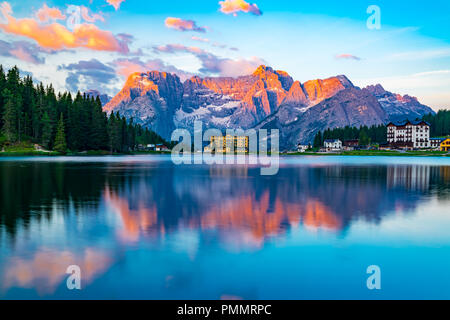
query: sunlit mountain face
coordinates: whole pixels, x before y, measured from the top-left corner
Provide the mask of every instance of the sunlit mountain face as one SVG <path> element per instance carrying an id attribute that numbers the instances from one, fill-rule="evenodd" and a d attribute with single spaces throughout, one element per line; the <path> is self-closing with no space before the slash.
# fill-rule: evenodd
<path id="1" fill-rule="evenodd" d="M 401 257 L 413 264 L 420 257 L 409 253 L 408 247 L 428 257 L 428 262 L 421 261 L 417 268 L 431 268 L 431 261 L 445 267 L 449 262 L 429 248 L 438 244 L 445 251 L 450 241 L 447 230 L 450 220 L 446 213 L 450 199 L 450 176 L 448 166 L 436 159 L 407 162 L 385 158 L 377 164 L 366 160 L 324 158 L 300 159 L 282 158 L 278 176 L 261 176 L 258 168 L 250 166 L 174 166 L 169 157 L 117 158 L 92 158 L 82 164 L 78 161 L 36 160 L 20 162 L 0 161 L 0 194 L 2 205 L 0 216 L 0 269 L 2 277 L 0 292 L 1 297 L 71 297 L 65 287 L 65 265 L 77 264 L 85 270 L 84 287 L 79 298 L 193 298 L 231 296 L 245 298 L 284 297 L 259 288 L 255 281 L 260 277 L 277 276 L 279 288 L 286 288 L 288 276 L 297 285 L 305 284 L 306 278 L 319 277 L 313 270 L 327 272 L 327 266 L 344 273 L 347 279 L 353 279 L 349 271 L 374 259 L 392 265 L 392 272 L 401 272 L 392 251 L 396 247 Z M 313 297 L 332 297 L 341 284 L 335 278 L 327 290 L 315 289 Z M 290 288 L 285 294 L 295 298 L 309 297 L 305 291 Z M 194 281 L 207 278 L 209 284 L 195 287 Z M 347 292 L 348 297 L 364 294 L 353 288 Z M 234 272 L 223 270 L 233 260 Z M 249 278 L 249 272 L 255 268 L 259 270 Z M 222 271 L 223 280 L 213 275 Z M 131 286 L 127 296 L 121 290 Z M 386 297 L 400 292 L 386 291 Z M 149 291 L 143 288 L 151 285 L 156 289 Z M 282 265 L 291 267 L 284 271 L 280 269 Z M 238 277 L 240 285 L 230 279 Z M 303 270 L 301 275 L 293 266 Z M 435 288 L 436 297 L 442 293 Z"/>
<path id="2" fill-rule="evenodd" d="M 139 235 L 162 234 L 183 228 L 202 229 L 215 229 L 219 231 L 245 231 L 257 241 L 284 233 L 292 227 L 303 227 L 313 230 L 322 229 L 340 233 L 351 227 L 352 221 L 364 220 L 377 225 L 386 215 L 393 214 L 398 206 L 412 212 L 422 200 L 435 196 L 446 198 L 449 179 L 447 167 L 421 165 L 375 166 L 364 168 L 357 166 L 323 166 L 319 165 L 295 167 L 286 165 L 276 177 L 262 178 L 257 168 L 224 166 L 183 168 L 166 163 L 155 163 L 153 168 L 141 163 L 89 165 L 83 166 L 62 163 L 54 164 L 37 162 L 19 166 L 10 165 L 3 168 L 1 186 L 3 208 L 0 222 L 9 236 L 14 237 L 17 229 L 52 217 L 55 208 L 73 207 L 81 212 L 88 209 L 98 210 L 104 205 L 123 223 L 121 233 L 131 239 L 138 239 Z M 29 183 L 29 176 L 34 179 Z M 73 181 L 69 185 L 66 180 Z"/>

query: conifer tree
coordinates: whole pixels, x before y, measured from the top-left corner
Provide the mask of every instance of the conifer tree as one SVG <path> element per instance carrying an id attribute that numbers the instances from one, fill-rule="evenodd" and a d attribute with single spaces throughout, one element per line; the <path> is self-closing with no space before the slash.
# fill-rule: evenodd
<path id="1" fill-rule="evenodd" d="M 314 143 L 313 144 L 314 148 L 318 148 L 322 147 L 323 143 L 322 134 L 320 130 L 316 135 L 314 139 Z"/>
<path id="2" fill-rule="evenodd" d="M 47 112 L 45 112 L 42 119 L 42 144 L 45 148 L 50 149 L 51 145 L 52 137 L 53 130 L 51 120 Z"/>
<path id="3" fill-rule="evenodd" d="M 56 135 L 54 145 L 54 150 L 64 155 L 67 151 L 67 147 L 65 133 L 64 121 L 63 114 L 61 113 L 59 122 L 58 123 Z"/>
<path id="4" fill-rule="evenodd" d="M 108 133 L 107 124 L 108 124 L 106 115 L 102 109 L 102 105 L 98 97 L 93 103 L 92 112 L 92 116 L 91 136 L 89 140 L 90 144 L 90 149 L 97 150 L 105 150 L 108 145 Z"/>
<path id="5" fill-rule="evenodd" d="M 5 89 L 6 83 L 6 77 L 2 66 L 0 64 L 0 127 L 1 129 L 3 125 L 3 121 L 4 103 L 3 90 Z"/>
<path id="6" fill-rule="evenodd" d="M 3 98 L 4 96 L 6 102 L 5 104 L 5 108 L 3 116 L 3 123 L 2 132 L 5 136 L 7 141 L 12 143 L 16 141 L 17 135 L 16 125 L 17 121 L 17 112 L 16 107 L 14 103 L 14 97 L 8 89 L 4 89 L 3 94 Z"/>
<path id="7" fill-rule="evenodd" d="M 48 149 L 52 148 L 62 150 L 65 142 L 67 149 L 74 151 L 101 150 L 109 150 L 113 152 L 127 152 L 135 150 L 138 144 L 164 143 L 170 145 L 154 132 L 137 125 L 116 113 L 111 113 L 110 118 L 102 109 L 102 105 L 99 98 L 94 99 L 78 92 L 77 96 L 73 99 L 70 93 L 56 93 L 51 83 L 46 87 L 41 83 L 35 86 L 31 75 L 21 79 L 18 67 L 12 68 L 6 73 L 0 64 L 0 132 L 6 136 L 6 140 L 12 143 L 21 140 L 40 144 Z"/>
<path id="8" fill-rule="evenodd" d="M 360 131 L 359 138 L 359 144 L 363 146 L 368 146 L 370 143 L 370 139 L 366 132 L 367 131 L 363 129 Z"/>

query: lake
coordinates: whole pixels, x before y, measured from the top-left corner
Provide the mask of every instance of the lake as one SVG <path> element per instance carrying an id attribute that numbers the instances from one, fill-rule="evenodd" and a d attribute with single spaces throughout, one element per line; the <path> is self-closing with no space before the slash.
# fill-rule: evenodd
<path id="1" fill-rule="evenodd" d="M 281 157 L 280 170 L 276 176 L 262 176 L 257 166 L 174 165 L 169 156 L 125 156 L 121 157 L 57 158 L 2 158 L 0 162 L 0 299 L 450 299 L 450 158 L 428 157 Z M 68 290 L 66 268 L 76 264 L 81 270 L 81 290 Z M 379 266 L 381 273 L 381 290 L 369 290 L 367 267 Z"/>

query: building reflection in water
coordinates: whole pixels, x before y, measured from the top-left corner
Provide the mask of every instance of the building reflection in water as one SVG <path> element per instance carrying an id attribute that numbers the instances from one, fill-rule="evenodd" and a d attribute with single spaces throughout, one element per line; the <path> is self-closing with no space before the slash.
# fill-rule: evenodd
<path id="1" fill-rule="evenodd" d="M 128 244 L 155 242 L 169 235 L 176 234 L 177 242 L 186 242 L 186 246 L 200 246 L 212 236 L 215 243 L 238 248 L 261 249 L 268 240 L 283 236 L 294 228 L 302 228 L 310 232 L 330 232 L 345 236 L 346 232 L 356 220 L 378 225 L 385 217 L 394 214 L 409 214 L 421 204 L 432 199 L 446 201 L 450 199 L 450 166 L 374 165 L 282 166 L 277 176 L 261 176 L 259 168 L 249 166 L 243 167 L 175 166 L 168 162 L 154 163 L 57 163 L 31 163 L 23 164 L 9 163 L 0 165 L 0 199 L 2 204 L 0 215 L 0 250 L 1 291 L 13 288 L 35 288 L 39 294 L 51 293 L 64 282 L 67 265 L 78 264 L 84 272 L 83 281 L 90 283 L 110 269 Z M 45 243 L 44 230 L 48 231 L 58 242 Z M 182 235 L 195 234 L 195 241 L 191 241 Z M 31 248 L 21 250 L 30 237 Z M 110 222 L 110 213 L 115 219 Z"/>
<path id="2" fill-rule="evenodd" d="M 402 187 L 407 190 L 412 190 L 425 191 L 429 189 L 430 180 L 431 168 L 430 166 L 400 166 L 396 165 L 388 168 L 387 182 L 388 188 Z"/>
<path id="3" fill-rule="evenodd" d="M 425 198 L 432 195 L 437 186 L 442 188 L 445 177 L 441 177 L 441 167 L 421 166 L 378 166 L 368 167 L 348 166 L 283 168 L 276 177 L 261 177 L 256 169 L 221 166 L 212 168 L 193 168 L 188 171 L 182 168 L 166 168 L 151 176 L 147 176 L 143 173 L 125 187 L 119 185 L 106 187 L 105 200 L 112 209 L 120 216 L 123 223 L 123 239 L 136 240 L 141 236 L 153 236 L 186 228 L 203 231 L 217 230 L 223 241 L 242 242 L 235 245 L 262 246 L 266 239 L 283 234 L 293 227 L 303 227 L 308 230 L 326 230 L 334 232 L 345 232 L 352 222 L 361 219 L 373 223 L 379 223 L 387 215 L 394 213 L 400 209 L 405 213 L 412 211 Z M 443 194 L 448 194 L 448 184 Z"/>

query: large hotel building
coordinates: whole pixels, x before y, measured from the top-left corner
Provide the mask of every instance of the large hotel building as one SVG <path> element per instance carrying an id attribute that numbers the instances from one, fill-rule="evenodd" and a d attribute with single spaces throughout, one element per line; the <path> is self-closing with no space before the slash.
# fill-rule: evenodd
<path id="1" fill-rule="evenodd" d="M 387 126 L 387 139 L 390 146 L 395 148 L 408 149 L 422 149 L 431 148 L 430 133 L 430 126 L 427 122 L 423 121 L 419 121 L 415 122 L 408 121 L 405 123 L 399 124 L 389 123 Z"/>
<path id="2" fill-rule="evenodd" d="M 225 136 L 211 136 L 211 144 L 205 148 L 205 152 L 228 153 L 226 154 L 235 153 L 249 153 L 249 136 L 237 136 L 227 135 Z"/>

